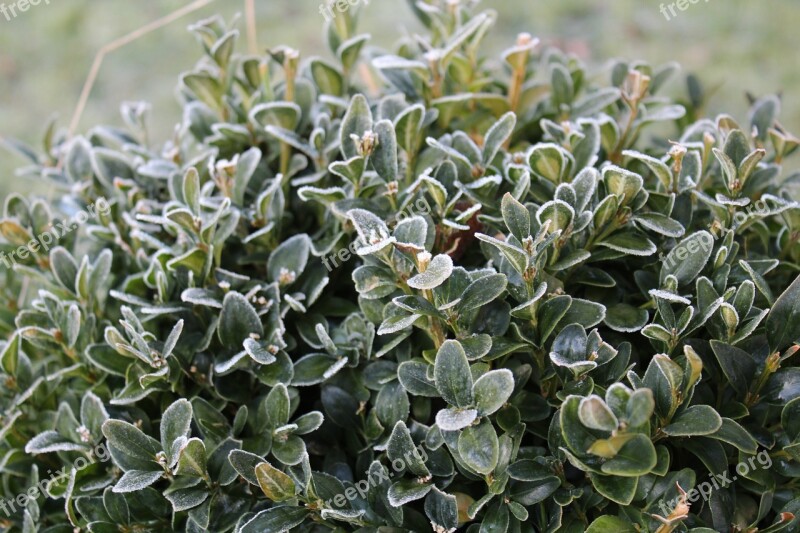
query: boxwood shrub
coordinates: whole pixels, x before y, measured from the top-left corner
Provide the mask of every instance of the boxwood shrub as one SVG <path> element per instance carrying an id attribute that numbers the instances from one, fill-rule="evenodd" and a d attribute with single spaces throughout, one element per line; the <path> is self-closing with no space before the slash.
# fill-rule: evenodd
<path id="1" fill-rule="evenodd" d="M 8 196 L 0 224 L 5 265 L 0 271 L 1 473 L 0 527 L 29 532 L 235 531 L 240 532 L 543 532 L 800 531 L 800 371 L 795 354 L 800 340 L 800 209 L 795 198 L 799 177 L 781 169 L 800 143 L 779 121 L 779 98 L 755 98 L 749 118 L 703 117 L 705 95 L 694 77 L 684 102 L 660 95 L 676 66 L 618 61 L 608 70 L 589 70 L 579 59 L 523 34 L 498 58 L 483 57 L 484 40 L 496 16 L 467 2 L 430 0 L 409 3 L 427 34 L 407 36 L 388 52 L 357 31 L 357 5 L 331 19 L 324 31 L 332 55 L 305 57 L 285 46 L 255 57 L 235 53 L 238 31 L 218 17 L 191 25 L 205 55 L 179 79 L 183 116 L 167 143 L 153 144 L 144 103 L 123 105 L 124 128 L 99 126 L 72 138 L 51 127 L 39 150 L 12 144 L 31 161 L 20 175 L 47 179 L 56 193 L 49 199 Z M 91 205 L 106 207 L 79 217 Z"/>

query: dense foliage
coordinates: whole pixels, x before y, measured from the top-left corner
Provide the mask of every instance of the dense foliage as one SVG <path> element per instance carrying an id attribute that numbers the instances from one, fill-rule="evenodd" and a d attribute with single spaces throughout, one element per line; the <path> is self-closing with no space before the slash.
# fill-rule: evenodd
<path id="1" fill-rule="evenodd" d="M 48 178 L 59 191 L 53 201 L 9 196 L 0 223 L 4 253 L 31 248 L 0 271 L 2 404 L 0 524 L 30 532 L 233 531 L 487 532 L 800 531 L 800 369 L 794 356 L 800 336 L 800 208 L 789 192 L 799 179 L 781 175 L 781 163 L 800 143 L 778 123 L 779 99 L 758 99 L 745 127 L 728 116 L 700 117 L 703 91 L 693 79 L 687 101 L 677 105 L 658 94 L 676 67 L 617 62 L 603 84 L 576 59 L 524 35 L 495 63 L 479 52 L 494 15 L 466 2 L 431 0 L 411 5 L 429 35 L 406 37 L 391 53 L 369 46 L 369 37 L 356 32 L 357 6 L 337 13 L 325 30 L 334 59 L 302 58 L 287 47 L 259 57 L 234 54 L 238 33 L 217 17 L 193 25 L 206 56 L 180 80 L 185 113 L 170 142 L 158 148 L 149 141 L 144 104 L 123 106 L 127 130 L 101 126 L 73 139 L 49 130 L 41 153 L 15 143 L 32 161 L 25 174 Z M 109 206 L 47 248 L 40 237 L 88 206 Z"/>

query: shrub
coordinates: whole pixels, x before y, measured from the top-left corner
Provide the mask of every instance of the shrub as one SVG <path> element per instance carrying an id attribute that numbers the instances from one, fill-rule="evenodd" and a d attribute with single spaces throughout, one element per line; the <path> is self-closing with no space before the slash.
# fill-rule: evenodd
<path id="1" fill-rule="evenodd" d="M 357 7 L 332 19 L 325 31 L 334 59 L 301 59 L 296 51 L 278 47 L 262 57 L 234 55 L 237 32 L 217 17 L 192 25 L 206 56 L 180 79 L 184 115 L 171 140 L 157 149 L 148 140 L 145 105 L 124 105 L 125 129 L 98 126 L 79 138 L 49 133 L 41 153 L 15 144 L 33 162 L 27 173 L 47 177 L 61 193 L 55 201 L 9 196 L 0 228 L 11 269 L 3 269 L 0 360 L 4 381 L 1 444 L 4 524 L 30 531 L 407 531 L 534 532 L 800 531 L 794 515 L 800 508 L 800 371 L 793 356 L 800 340 L 800 210 L 789 192 L 799 179 L 781 177 L 781 163 L 799 144 L 778 122 L 778 98 L 760 98 L 744 128 L 731 117 L 701 118 L 702 91 L 695 82 L 683 106 L 658 95 L 674 67 L 618 62 L 608 86 L 598 84 L 579 60 L 523 34 L 495 65 L 480 54 L 494 14 L 449 1 L 432 0 L 411 6 L 430 34 L 403 39 L 390 54 L 372 47 L 356 29 Z"/>

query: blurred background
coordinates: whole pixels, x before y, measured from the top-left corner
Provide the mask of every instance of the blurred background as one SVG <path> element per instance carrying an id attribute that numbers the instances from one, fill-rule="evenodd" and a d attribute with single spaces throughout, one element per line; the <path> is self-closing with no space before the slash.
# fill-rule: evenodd
<path id="1" fill-rule="evenodd" d="M 517 33 L 526 31 L 548 42 L 555 42 L 578 55 L 601 71 L 610 58 L 643 59 L 654 65 L 677 60 L 684 68 L 669 86 L 673 96 L 686 96 L 686 74 L 697 73 L 708 91 L 715 91 L 706 113 L 712 116 L 724 110 L 744 122 L 747 118 L 746 91 L 756 96 L 772 93 L 783 94 L 782 124 L 800 136 L 800 71 L 796 54 L 800 46 L 800 0 L 701 0 L 668 21 L 660 11 L 661 0 L 484 0 L 482 5 L 498 11 L 498 24 L 487 44 L 496 53 L 513 44 Z M 16 138 L 39 148 L 45 124 L 55 113 L 59 127 L 67 127 L 95 54 L 104 45 L 191 2 L 187 0 L 48 0 L 8 20 L 0 13 L 0 137 Z M 191 67 L 200 55 L 200 45 L 186 29 L 189 24 L 218 12 L 228 19 L 244 11 L 244 0 L 216 0 L 211 4 L 108 55 L 80 123 L 81 132 L 98 123 L 122 125 L 118 111 L 121 101 L 140 100 L 152 103 L 150 122 L 152 139 L 160 141 L 169 137 L 181 113 L 175 94 L 180 72 Z M 258 43 L 262 49 L 284 44 L 300 49 L 306 57 L 328 51 L 322 43 L 320 0 L 256 0 L 258 17 Z M 370 0 L 362 15 L 360 31 L 373 34 L 373 43 L 389 47 L 399 35 L 420 31 L 403 0 Z M 0 200 L 12 191 L 42 190 L 43 186 L 15 177 L 14 170 L 26 161 L 0 149 Z"/>

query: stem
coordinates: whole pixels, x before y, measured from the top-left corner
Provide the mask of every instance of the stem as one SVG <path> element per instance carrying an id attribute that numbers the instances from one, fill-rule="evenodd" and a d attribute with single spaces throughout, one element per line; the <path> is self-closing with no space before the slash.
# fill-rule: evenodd
<path id="1" fill-rule="evenodd" d="M 622 156 L 621 152 L 623 151 L 634 122 L 638 116 L 638 102 L 629 104 L 630 111 L 626 126 L 620 138 L 614 151 L 609 158 L 614 164 L 620 164 L 622 160 Z"/>
<path id="2" fill-rule="evenodd" d="M 437 351 L 446 339 L 446 337 L 443 331 L 440 323 L 438 319 L 434 317 L 428 317 L 431 328 L 432 337 Z M 431 290 L 426 289 L 422 291 L 424 298 L 433 304 L 433 295 Z"/>
<path id="3" fill-rule="evenodd" d="M 284 63 L 284 67 L 286 72 L 286 77 L 285 100 L 293 103 L 295 99 L 295 68 L 289 63 L 293 60 L 287 58 Z M 280 171 L 285 181 L 288 171 L 291 158 L 291 146 L 281 140 L 280 149 Z M 288 182 L 283 185 L 285 189 Z"/>

